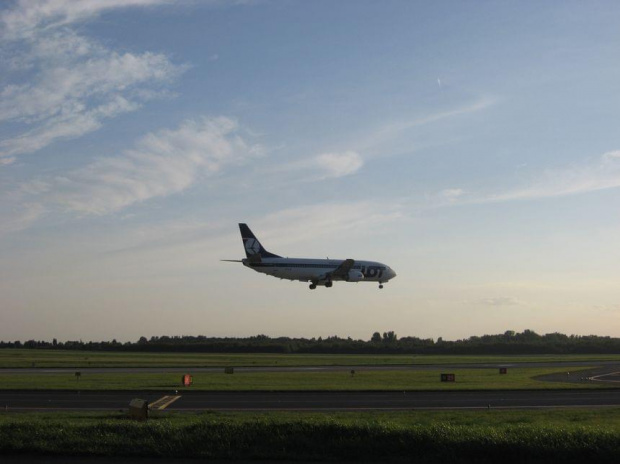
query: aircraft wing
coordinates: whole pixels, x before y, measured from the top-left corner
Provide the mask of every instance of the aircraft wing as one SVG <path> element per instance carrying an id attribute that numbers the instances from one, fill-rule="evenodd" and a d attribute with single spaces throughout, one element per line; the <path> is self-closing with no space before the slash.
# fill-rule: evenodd
<path id="1" fill-rule="evenodd" d="M 346 259 L 333 271 L 329 274 L 332 278 L 334 277 L 345 278 L 355 263 L 355 260 L 351 259 Z"/>

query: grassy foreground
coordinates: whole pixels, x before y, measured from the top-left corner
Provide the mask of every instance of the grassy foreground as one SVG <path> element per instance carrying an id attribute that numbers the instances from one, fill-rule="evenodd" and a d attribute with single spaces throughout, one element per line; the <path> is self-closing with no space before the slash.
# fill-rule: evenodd
<path id="1" fill-rule="evenodd" d="M 392 460 L 412 462 L 579 462 L 616 462 L 620 452 L 620 408 L 592 410 L 429 412 L 303 414 L 299 413 L 243 413 L 164 414 L 145 423 L 134 423 L 119 415 L 88 413 L 43 414 L 0 414 L 0 454 L 37 454 L 176 457 L 219 459 L 326 460 Z"/>
<path id="2" fill-rule="evenodd" d="M 620 361 L 620 355 L 532 355 L 498 356 L 390 355 L 336 355 L 332 354 L 318 355 L 242 353 L 238 354 L 206 353 L 140 353 L 72 351 L 62 350 L 0 349 L 0 368 L 62 367 L 75 368 L 100 367 L 200 367 L 255 366 L 326 366 L 335 365 L 344 366 L 377 365 L 430 364 L 495 363 L 550 362 L 578 362 L 589 363 L 605 361 Z"/>
<path id="3" fill-rule="evenodd" d="M 352 376 L 348 371 L 318 372 L 250 372 L 227 374 L 223 372 L 194 374 L 191 390 L 222 391 L 238 391 L 261 390 L 265 391 L 306 390 L 357 391 L 382 390 L 402 391 L 423 390 L 481 390 L 522 389 L 609 388 L 606 384 L 594 382 L 570 383 L 537 381 L 532 377 L 558 372 L 557 368 L 510 368 L 507 375 L 500 375 L 496 369 L 450 369 L 456 376 L 456 383 L 440 383 L 440 371 L 392 370 L 359 370 Z M 118 373 L 95 374 L 83 373 L 78 381 L 73 372 L 59 374 L 0 374 L 0 389 L 57 390 L 181 390 L 181 373 L 134 374 Z M 587 367 L 574 368 L 570 370 L 574 372 Z"/>

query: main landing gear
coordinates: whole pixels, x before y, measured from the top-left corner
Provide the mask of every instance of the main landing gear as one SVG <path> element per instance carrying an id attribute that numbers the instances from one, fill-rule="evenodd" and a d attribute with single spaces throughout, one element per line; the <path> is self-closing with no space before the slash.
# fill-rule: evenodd
<path id="1" fill-rule="evenodd" d="M 317 288 L 317 286 L 318 282 L 313 282 L 309 285 L 309 289 L 313 290 Z M 329 281 L 328 281 L 323 284 L 326 288 L 329 288 L 333 286 L 333 282 Z"/>

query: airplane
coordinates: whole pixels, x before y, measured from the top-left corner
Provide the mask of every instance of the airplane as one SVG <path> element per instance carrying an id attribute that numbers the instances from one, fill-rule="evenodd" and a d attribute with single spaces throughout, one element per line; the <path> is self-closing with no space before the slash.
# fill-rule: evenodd
<path id="1" fill-rule="evenodd" d="M 384 284 L 397 275 L 389 266 L 378 262 L 349 259 L 318 259 L 296 258 L 285 258 L 267 251 L 245 223 L 239 223 L 243 243 L 247 258 L 240 260 L 221 260 L 229 262 L 240 262 L 245 266 L 256 271 L 282 279 L 297 280 L 304 282 L 310 282 L 309 289 L 314 290 L 319 286 L 332 287 L 334 281 L 357 282 L 378 282 L 381 290 Z"/>

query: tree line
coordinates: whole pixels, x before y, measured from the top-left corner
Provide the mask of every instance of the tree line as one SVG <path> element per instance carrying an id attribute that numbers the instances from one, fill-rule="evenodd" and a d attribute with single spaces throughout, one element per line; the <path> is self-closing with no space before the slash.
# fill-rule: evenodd
<path id="1" fill-rule="evenodd" d="M 591 335 L 585 336 L 554 333 L 540 335 L 531 330 L 525 330 L 521 333 L 509 330 L 502 334 L 477 336 L 451 341 L 443 340 L 440 336 L 437 340 L 408 336 L 399 338 L 395 332 L 375 332 L 369 340 L 346 338 L 335 336 L 312 338 L 271 337 L 266 335 L 259 335 L 248 337 L 168 336 L 153 336 L 148 339 L 143 336 L 135 342 L 101 341 L 59 341 L 54 338 L 51 342 L 38 340 L 0 342 L 0 348 L 50 349 L 96 351 L 147 352 L 192 352 L 215 353 L 288 353 L 311 354 L 499 354 L 607 354 L 620 353 L 620 338 Z"/>

